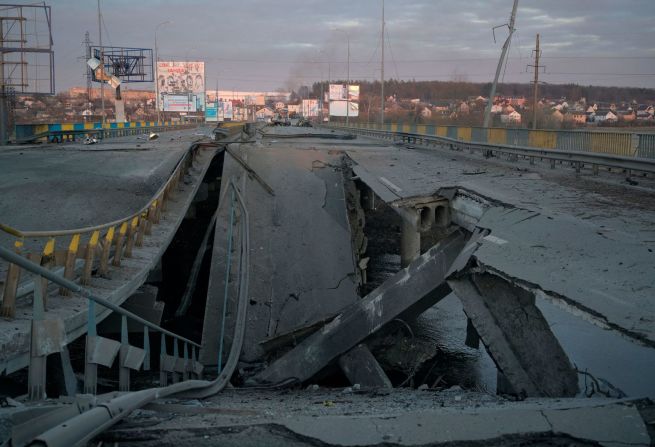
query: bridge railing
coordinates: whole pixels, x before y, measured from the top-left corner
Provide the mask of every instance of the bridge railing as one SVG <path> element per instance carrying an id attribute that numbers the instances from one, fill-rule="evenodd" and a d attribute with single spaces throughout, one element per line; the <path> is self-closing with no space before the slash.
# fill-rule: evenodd
<path id="1" fill-rule="evenodd" d="M 142 208 L 129 215 L 117 220 L 99 225 L 73 229 L 34 231 L 24 231 L 0 222 L 0 230 L 14 237 L 13 250 L 16 254 L 29 258 L 32 262 L 49 269 L 63 270 L 63 277 L 69 280 L 75 279 L 81 266 L 79 277 L 81 285 L 89 285 L 95 266 L 99 276 L 108 276 L 110 266 L 120 268 L 122 259 L 132 257 L 135 249 L 143 246 L 145 239 L 152 233 L 153 227 L 159 224 L 162 214 L 167 208 L 169 201 L 191 168 L 201 148 L 209 143 L 195 143 L 179 160 L 168 179 Z M 9 263 L 5 278 L 0 309 L 0 316 L 11 319 L 15 318 L 17 297 L 39 290 L 42 294 L 44 311 L 47 307 L 47 280 L 19 285 L 22 272 L 20 266 L 14 263 Z M 69 296 L 71 292 L 70 288 L 62 287 L 58 290 L 61 296 Z"/>
<path id="2" fill-rule="evenodd" d="M 351 123 L 350 127 L 364 129 L 417 134 L 431 136 L 445 137 L 465 142 L 498 144 L 543 149 L 554 149 L 595 153 L 601 153 L 626 157 L 649 158 L 655 158 L 655 134 L 624 132 L 572 130 L 536 130 L 517 128 L 488 128 L 461 126 L 443 126 L 406 123 Z"/>
<path id="3" fill-rule="evenodd" d="M 130 391 L 130 370 L 150 370 L 150 330 L 161 333 L 160 364 L 160 386 L 167 386 L 169 373 L 174 384 L 181 379 L 186 380 L 193 376 L 201 379 L 203 368 L 197 360 L 199 344 L 167 330 L 105 299 L 95 295 L 76 283 L 57 274 L 1 246 L 0 257 L 32 274 L 36 284 L 42 280 L 50 281 L 80 295 L 88 300 L 87 333 L 85 351 L 84 394 L 96 394 L 98 378 L 97 365 L 111 367 L 118 354 L 119 360 L 119 391 Z M 50 318 L 44 307 L 44 295 L 40 288 L 35 288 L 30 333 L 31 341 L 30 360 L 28 372 L 28 393 L 30 400 L 41 400 L 46 398 L 46 359 L 48 355 L 59 352 L 65 343 L 66 338 L 63 320 L 55 318 Z M 119 341 L 99 336 L 96 329 L 96 303 L 121 315 L 121 340 Z M 130 344 L 128 334 L 128 319 L 143 325 L 143 344 L 141 348 Z M 167 354 L 166 336 L 173 338 L 173 355 Z M 179 355 L 181 343 L 183 355 Z"/>
<path id="4" fill-rule="evenodd" d="M 195 378 L 202 379 L 203 365 L 197 361 L 200 344 L 165 329 L 93 293 L 88 289 L 4 247 L 0 247 L 0 258 L 5 260 L 32 275 L 36 285 L 42 281 L 50 281 L 88 300 L 87 331 L 85 353 L 84 390 L 85 394 L 96 394 L 98 379 L 98 365 L 111 367 L 118 355 L 119 361 L 119 391 L 130 391 L 130 371 L 150 370 L 150 330 L 160 333 L 159 386 L 166 387 L 170 376 L 175 383 Z M 229 199 L 229 212 L 228 243 L 223 310 L 219 333 L 220 341 L 218 356 L 218 380 L 208 384 L 204 392 L 210 394 L 218 391 L 224 386 L 235 367 L 242 344 L 247 305 L 249 268 L 249 219 L 245 202 L 233 179 L 228 182 Z M 28 368 L 28 395 L 31 400 L 43 400 L 46 396 L 46 360 L 48 355 L 60 352 L 66 341 L 64 322 L 55 315 L 48 313 L 44 303 L 44 294 L 38 286 L 34 291 L 30 336 L 31 340 L 30 360 Z M 97 304 L 121 315 L 121 332 L 120 341 L 98 336 L 96 324 Z M 227 301 L 231 295 L 231 290 L 235 292 L 234 299 L 238 303 L 230 353 L 224 366 L 223 361 Z M 131 346 L 128 334 L 128 319 L 143 326 L 143 342 L 141 347 Z M 166 337 L 173 338 L 173 353 L 168 355 Z M 236 268 L 236 276 L 232 270 Z"/>
<path id="5" fill-rule="evenodd" d="M 520 158 L 529 160 L 530 164 L 534 164 L 536 160 L 546 160 L 550 162 L 550 167 L 555 168 L 557 163 L 572 166 L 578 174 L 585 166 L 591 167 L 594 175 L 598 175 L 600 167 L 605 167 L 610 170 L 617 168 L 631 176 L 633 172 L 643 175 L 655 174 L 655 158 L 645 158 L 610 154 L 603 152 L 593 152 L 552 148 L 541 148 L 526 146 L 520 146 L 503 143 L 479 142 L 467 141 L 446 136 L 434 136 L 426 134 L 401 131 L 374 130 L 363 126 L 352 126 L 346 127 L 339 124 L 330 124 L 329 127 L 337 128 L 354 133 L 406 143 L 422 145 L 428 147 L 446 147 L 456 150 L 482 153 L 486 157 L 496 155 L 506 155 L 512 161 L 516 161 Z"/>
<path id="6" fill-rule="evenodd" d="M 245 332 L 249 292 L 249 215 L 244 199 L 232 178 L 228 183 L 226 193 L 230 192 L 230 237 L 235 239 L 230 244 L 237 255 L 233 257 L 238 273 L 232 282 L 237 293 L 234 297 L 237 303 L 230 351 L 224 366 L 219 363 L 218 375 L 213 381 L 202 380 L 203 368 L 196 360 L 198 344 L 176 334 L 172 333 L 90 293 L 80 286 L 0 246 L 0 257 L 17 264 L 37 277 L 42 275 L 62 287 L 69 288 L 89 300 L 89 324 L 85 357 L 85 392 L 95 394 L 97 366 L 101 360 L 111 364 L 109 357 L 120 355 L 119 386 L 123 391 L 129 391 L 129 372 L 138 368 L 149 369 L 149 329 L 161 333 L 162 343 L 160 358 L 160 380 L 159 387 L 104 396 L 95 400 L 77 400 L 69 407 L 51 407 L 50 413 L 42 413 L 36 422 L 32 416 L 13 426 L 11 445 L 80 445 L 84 444 L 127 415 L 155 400 L 182 394 L 187 398 L 205 398 L 215 395 L 227 386 L 238 364 Z M 49 320 L 38 314 L 40 297 L 37 291 L 31 338 L 32 346 L 29 374 L 29 398 L 33 400 L 43 399 L 45 395 L 45 364 L 47 355 L 60 341 L 52 334 L 59 323 L 55 320 Z M 99 337 L 95 332 L 94 308 L 96 304 L 107 307 L 123 316 L 121 342 Z M 143 324 L 144 329 L 143 348 L 132 347 L 126 337 L 126 318 Z M 166 353 L 165 337 L 173 337 L 173 356 Z M 173 382 L 180 381 L 168 386 L 168 376 L 173 373 Z M 179 356 L 179 344 L 183 345 L 184 356 Z M 228 251 L 228 266 L 231 256 Z"/>
<path id="7" fill-rule="evenodd" d="M 195 127 L 196 124 L 185 123 L 170 121 L 130 121 L 132 122 L 104 123 L 100 122 L 72 123 L 28 124 L 16 124 L 14 141 L 18 143 L 43 140 L 47 142 L 75 141 L 77 137 L 88 135 L 99 139 L 142 134 L 153 132 L 159 132 L 171 130 L 177 130 Z"/>

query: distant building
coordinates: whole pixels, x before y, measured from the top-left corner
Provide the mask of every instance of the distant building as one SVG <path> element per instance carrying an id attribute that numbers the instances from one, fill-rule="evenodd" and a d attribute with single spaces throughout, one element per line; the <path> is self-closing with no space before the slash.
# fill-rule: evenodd
<path id="1" fill-rule="evenodd" d="M 501 123 L 506 124 L 520 124 L 522 119 L 522 118 L 521 114 L 514 110 L 512 112 L 505 114 L 501 114 L 500 117 Z"/>
<path id="2" fill-rule="evenodd" d="M 421 111 L 420 112 L 420 116 L 423 118 L 430 118 L 432 115 L 432 111 L 427 107 L 423 107 Z"/>
<path id="3" fill-rule="evenodd" d="M 259 121 L 265 121 L 270 118 L 274 117 L 274 111 L 267 107 L 264 107 L 264 108 L 257 110 L 255 116 L 256 114 L 256 119 Z"/>
<path id="4" fill-rule="evenodd" d="M 583 125 L 586 123 L 587 119 L 587 113 L 586 113 L 582 111 L 568 111 L 564 116 L 564 120 L 567 121 L 571 122 L 576 125 Z"/>

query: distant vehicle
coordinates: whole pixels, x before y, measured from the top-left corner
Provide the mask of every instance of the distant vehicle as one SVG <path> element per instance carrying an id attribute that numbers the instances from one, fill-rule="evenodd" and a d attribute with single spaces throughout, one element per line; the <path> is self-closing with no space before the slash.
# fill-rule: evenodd
<path id="1" fill-rule="evenodd" d="M 271 123 L 271 125 L 276 126 L 290 126 L 291 124 L 290 120 L 289 120 L 288 116 L 284 115 L 280 113 L 278 113 L 272 118 Z"/>

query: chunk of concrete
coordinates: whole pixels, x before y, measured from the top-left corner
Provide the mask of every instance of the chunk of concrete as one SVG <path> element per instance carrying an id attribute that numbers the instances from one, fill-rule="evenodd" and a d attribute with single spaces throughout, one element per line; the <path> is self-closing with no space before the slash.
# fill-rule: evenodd
<path id="1" fill-rule="evenodd" d="M 577 375 L 564 351 L 551 331 L 547 322 L 535 304 L 534 293 L 491 273 L 468 273 L 464 278 L 447 280 L 449 285 L 460 299 L 466 313 L 502 374 L 516 394 L 528 396 L 538 396 L 553 397 L 574 396 L 578 391 Z"/>
<path id="2" fill-rule="evenodd" d="M 360 344 L 355 347 L 339 358 L 338 363 L 344 373 L 352 385 L 358 384 L 362 387 L 367 388 L 392 388 L 391 382 L 384 371 L 366 345 Z"/>

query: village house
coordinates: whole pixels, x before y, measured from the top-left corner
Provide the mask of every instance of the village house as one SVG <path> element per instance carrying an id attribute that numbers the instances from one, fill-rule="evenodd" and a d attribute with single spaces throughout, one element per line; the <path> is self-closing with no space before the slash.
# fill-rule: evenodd
<path id="1" fill-rule="evenodd" d="M 551 118 L 559 123 L 562 123 L 564 119 L 564 115 L 559 109 L 555 109 L 551 115 Z"/>
<path id="2" fill-rule="evenodd" d="M 577 111 L 573 110 L 568 112 L 564 115 L 564 120 L 572 123 L 575 125 L 584 125 L 587 121 L 587 114 L 583 111 Z"/>
<path id="3" fill-rule="evenodd" d="M 271 109 L 267 107 L 264 107 L 258 110 L 257 110 L 255 114 L 258 121 L 265 121 L 268 119 L 273 117 L 274 113 Z"/>
<path id="4" fill-rule="evenodd" d="M 501 123 L 506 124 L 516 125 L 521 123 L 522 118 L 521 114 L 514 110 L 513 110 L 509 113 L 505 114 L 501 114 L 500 117 Z"/>

